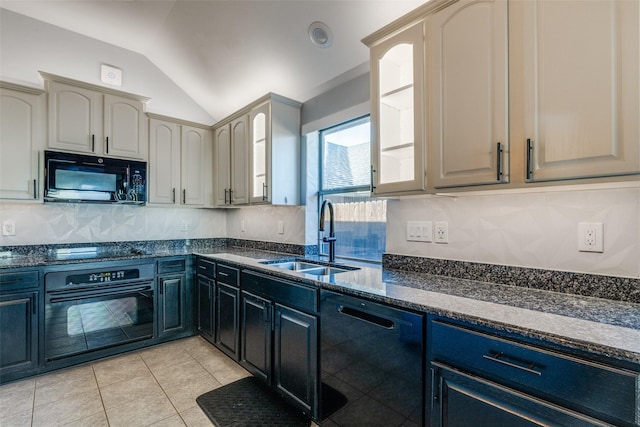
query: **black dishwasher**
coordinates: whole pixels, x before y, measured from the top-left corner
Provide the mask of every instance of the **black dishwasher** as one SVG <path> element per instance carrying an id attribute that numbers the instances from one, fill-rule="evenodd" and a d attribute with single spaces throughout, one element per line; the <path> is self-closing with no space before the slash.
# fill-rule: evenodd
<path id="1" fill-rule="evenodd" d="M 322 381 L 321 396 L 321 417 L 323 424 L 343 426 L 423 426 L 423 384 L 424 378 L 423 347 L 424 315 L 415 313 L 357 298 L 323 290 L 321 294 L 321 377 Z"/>

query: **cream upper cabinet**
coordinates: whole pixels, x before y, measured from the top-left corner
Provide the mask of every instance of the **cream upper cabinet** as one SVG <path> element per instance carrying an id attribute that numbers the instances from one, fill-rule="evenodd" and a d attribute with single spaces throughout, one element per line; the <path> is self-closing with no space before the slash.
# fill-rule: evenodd
<path id="1" fill-rule="evenodd" d="M 251 111 L 249 118 L 250 130 L 251 167 L 250 186 L 250 199 L 251 203 L 261 203 L 270 201 L 270 185 L 267 181 L 267 176 L 270 176 L 271 169 L 270 156 L 271 147 L 270 146 L 271 123 L 270 116 L 270 103 L 265 103 Z"/>
<path id="2" fill-rule="evenodd" d="M 298 205 L 300 197 L 300 103 L 288 99 L 275 94 L 268 94 L 219 123 L 215 129 L 214 151 L 215 177 L 214 181 L 216 206 L 260 204 Z"/>
<path id="3" fill-rule="evenodd" d="M 185 205 L 198 206 L 209 206 L 212 178 L 210 172 L 210 163 L 206 160 L 210 158 L 211 151 L 207 147 L 211 146 L 211 131 L 204 129 L 183 125 L 181 131 L 181 203 Z"/>
<path id="4" fill-rule="evenodd" d="M 428 17 L 426 34 L 428 78 L 427 89 L 430 102 L 428 126 L 430 153 L 430 184 L 434 188 L 500 183 L 508 182 L 509 123 L 508 116 L 508 12 L 506 0 L 462 0 Z"/>
<path id="5" fill-rule="evenodd" d="M 43 126 L 45 122 L 44 107 L 44 92 L 36 89 L 22 88 L 15 85 L 0 82 L 0 199 L 37 199 L 41 197 L 42 188 L 40 176 L 39 151 L 43 146 L 44 137 Z"/>
<path id="6" fill-rule="evenodd" d="M 524 103 L 524 137 L 527 141 L 526 160 L 526 180 L 540 181 L 640 173 L 640 109 L 639 64 L 640 42 L 639 21 L 639 1 L 606 1 L 584 0 L 562 1 L 532 1 L 516 2 L 511 6 L 520 10 L 522 18 Z"/>
<path id="7" fill-rule="evenodd" d="M 104 102 L 104 154 L 108 156 L 142 159 L 146 159 L 146 118 L 142 102 L 122 97 L 106 94 L 103 96 Z"/>
<path id="8" fill-rule="evenodd" d="M 223 206 L 228 205 L 228 195 L 231 179 L 230 175 L 231 169 L 230 159 L 231 153 L 230 149 L 231 145 L 231 135 L 230 124 L 227 124 L 214 130 L 214 183 L 215 197 L 214 202 L 215 206 Z"/>
<path id="9" fill-rule="evenodd" d="M 243 205 L 249 203 L 249 185 L 248 181 L 249 169 L 249 140 L 248 120 L 247 116 L 243 116 L 231 122 L 231 146 L 230 150 L 231 156 L 231 183 L 229 193 L 229 203 L 235 205 Z"/>
<path id="10" fill-rule="evenodd" d="M 250 132 L 250 202 L 254 204 L 267 203 L 281 205 L 299 205 L 300 147 L 300 104 L 291 100 L 271 94 L 269 100 L 251 109 L 249 116 Z"/>
<path id="11" fill-rule="evenodd" d="M 240 205 L 247 204 L 249 200 L 248 177 L 249 154 L 248 139 L 248 118 L 245 114 L 241 116 L 215 130 L 214 155 L 215 173 L 214 171 L 215 205 L 220 206 Z"/>
<path id="12" fill-rule="evenodd" d="M 380 194 L 424 191 L 426 183 L 425 171 L 426 151 L 424 129 L 425 118 L 424 97 L 424 70 L 425 66 L 424 51 L 424 22 L 421 21 L 387 38 L 366 43 L 370 46 L 371 85 L 372 159 L 372 194 Z"/>
<path id="13" fill-rule="evenodd" d="M 180 160 L 181 156 L 180 147 L 180 126 L 173 122 L 151 118 L 149 119 L 149 133 L 150 137 L 149 148 L 149 186 L 148 190 L 149 198 L 148 202 L 156 204 L 175 204 L 180 202 L 180 176 L 181 164 Z"/>
<path id="14" fill-rule="evenodd" d="M 149 119 L 149 203 L 154 204 L 182 205 L 187 206 L 209 207 L 213 205 L 213 194 L 211 170 L 212 161 L 211 130 L 206 129 L 159 117 L 155 115 Z"/>
<path id="15" fill-rule="evenodd" d="M 78 86 L 53 80 L 47 80 L 49 127 L 48 147 L 52 149 L 71 151 L 96 155 L 146 160 L 148 156 L 147 145 L 147 121 L 144 111 L 144 102 L 134 95 L 130 97 L 123 93 L 103 93 L 89 85 L 78 82 Z"/>
<path id="16" fill-rule="evenodd" d="M 48 112 L 49 134 L 48 146 L 53 149 L 58 149 L 93 154 L 103 153 L 101 141 L 102 133 L 102 98 L 100 94 L 92 90 L 51 81 L 48 85 Z"/>

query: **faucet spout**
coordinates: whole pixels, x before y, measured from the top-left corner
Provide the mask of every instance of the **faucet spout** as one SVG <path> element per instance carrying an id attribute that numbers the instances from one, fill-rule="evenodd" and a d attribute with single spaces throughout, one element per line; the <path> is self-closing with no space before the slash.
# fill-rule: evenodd
<path id="1" fill-rule="evenodd" d="M 329 228 L 329 237 L 323 237 L 322 241 L 329 243 L 329 262 L 335 262 L 335 244 L 336 240 L 335 235 L 335 226 L 333 205 L 330 200 L 324 200 L 321 206 L 320 213 L 319 231 L 325 231 L 325 207 L 328 206 L 329 210 L 329 219 L 330 223 Z"/>

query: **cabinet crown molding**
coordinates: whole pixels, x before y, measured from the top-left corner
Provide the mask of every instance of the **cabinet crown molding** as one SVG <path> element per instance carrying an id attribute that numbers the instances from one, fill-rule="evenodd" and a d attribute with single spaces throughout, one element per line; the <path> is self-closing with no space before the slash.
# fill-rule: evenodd
<path id="1" fill-rule="evenodd" d="M 217 128 L 223 125 L 227 124 L 232 121 L 243 115 L 248 114 L 251 110 L 260 105 L 266 102 L 270 101 L 274 101 L 288 105 L 299 109 L 302 105 L 302 103 L 280 95 L 271 92 L 252 102 L 244 107 L 221 120 L 216 123 L 213 127 Z"/>
<path id="2" fill-rule="evenodd" d="M 14 90 L 22 92 L 36 95 L 40 95 L 46 92 L 43 89 L 27 86 L 15 83 L 0 80 L 0 88 Z"/>
<path id="3" fill-rule="evenodd" d="M 139 101 L 145 104 L 151 100 L 151 98 L 118 90 L 112 89 L 107 87 L 80 81 L 69 78 L 48 73 L 39 70 L 39 74 L 45 79 L 45 88 L 47 81 L 53 81 L 99 92 L 131 99 Z"/>
<path id="4" fill-rule="evenodd" d="M 147 118 L 154 119 L 158 120 L 171 122 L 180 125 L 195 127 L 207 130 L 211 130 L 213 125 L 208 125 L 189 121 L 173 117 L 163 115 L 149 112 L 146 112 Z"/>
<path id="5" fill-rule="evenodd" d="M 460 0 L 431 0 L 385 26 L 361 40 L 361 42 L 370 47 L 376 45 L 407 27 L 414 24 L 428 16 L 459 1 Z"/>

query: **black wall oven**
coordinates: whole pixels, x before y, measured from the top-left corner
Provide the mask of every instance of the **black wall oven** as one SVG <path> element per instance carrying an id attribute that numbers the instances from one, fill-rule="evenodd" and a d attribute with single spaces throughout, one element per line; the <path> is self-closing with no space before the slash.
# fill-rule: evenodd
<path id="1" fill-rule="evenodd" d="M 50 272 L 45 275 L 45 362 L 50 362 L 72 356 L 142 340 L 154 338 L 154 263 L 146 264 L 101 267 Z"/>

